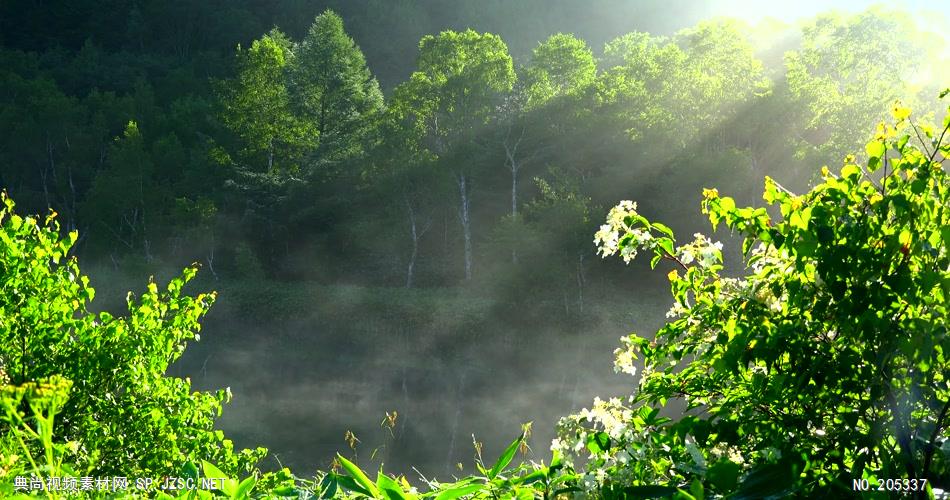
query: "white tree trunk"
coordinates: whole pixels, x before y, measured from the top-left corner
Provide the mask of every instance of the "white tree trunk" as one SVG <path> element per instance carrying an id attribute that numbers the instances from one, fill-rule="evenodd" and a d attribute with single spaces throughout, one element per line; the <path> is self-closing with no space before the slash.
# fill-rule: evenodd
<path id="1" fill-rule="evenodd" d="M 525 133 L 525 129 L 522 127 L 521 132 L 517 139 L 512 144 L 511 139 L 511 128 L 510 125 L 503 144 L 505 150 L 506 160 L 506 164 L 510 171 L 511 175 L 511 218 L 515 219 L 518 214 L 517 188 L 518 174 L 522 164 L 518 160 L 518 149 Z M 512 247 L 511 255 L 512 259 L 512 263 L 517 264 L 518 260 L 517 249 Z"/>
<path id="2" fill-rule="evenodd" d="M 460 202 L 459 215 L 463 231 L 464 247 L 465 279 L 472 280 L 472 268 L 473 264 L 471 226 L 470 203 L 468 189 L 466 183 L 466 177 L 461 172 L 458 176 L 458 181 L 460 196 Z"/>

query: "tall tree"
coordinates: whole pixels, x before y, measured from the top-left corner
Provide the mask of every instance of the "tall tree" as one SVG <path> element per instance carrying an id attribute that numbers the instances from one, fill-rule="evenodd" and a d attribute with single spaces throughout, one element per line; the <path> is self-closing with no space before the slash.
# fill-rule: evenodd
<path id="1" fill-rule="evenodd" d="M 251 170 L 259 172 L 274 173 L 284 171 L 295 172 L 299 167 L 299 161 L 303 154 L 316 141 L 316 134 L 312 125 L 301 121 L 292 113 L 287 85 L 287 72 L 293 58 L 291 41 L 281 32 L 275 28 L 261 38 L 254 41 L 249 49 L 238 48 L 238 74 L 236 78 L 225 83 L 221 89 L 223 109 L 222 117 L 224 122 L 242 141 L 242 152 L 246 160 L 252 163 Z"/>
<path id="2" fill-rule="evenodd" d="M 417 71 L 395 90 L 394 105 L 419 143 L 437 158 L 444 160 L 451 148 L 456 147 L 454 152 L 457 156 L 459 146 L 469 146 L 477 134 L 488 121 L 504 93 L 511 90 L 516 78 L 511 57 L 504 42 L 496 35 L 468 30 L 463 32 L 445 31 L 436 36 L 426 36 L 421 40 Z M 453 165 L 446 165 L 458 186 L 459 198 L 459 218 L 463 232 L 465 279 L 471 279 L 473 271 L 471 188 L 472 162 L 457 157 Z"/>
<path id="3" fill-rule="evenodd" d="M 512 227 L 518 227 L 519 207 L 519 182 L 522 169 L 559 142 L 557 136 L 564 131 L 563 118 L 581 104 L 574 98 L 594 82 L 596 75 L 596 65 L 592 52 L 585 42 L 571 35 L 559 33 L 551 36 L 534 48 L 528 65 L 519 70 L 519 79 L 497 110 L 493 128 L 497 139 L 493 146 L 500 144 L 504 154 L 504 168 L 511 174 L 510 215 Z M 519 260 L 516 245 L 511 248 L 511 259 L 514 264 Z"/>
<path id="4" fill-rule="evenodd" d="M 291 72 L 290 92 L 294 110 L 299 117 L 315 129 L 316 137 L 315 161 L 321 164 L 334 163 L 360 155 L 364 152 L 364 141 L 373 124 L 373 118 L 383 109 L 383 97 L 377 82 L 368 69 L 363 53 L 345 31 L 342 19 L 335 13 L 328 10 L 315 19 L 303 41 L 296 47 L 294 63 Z"/>

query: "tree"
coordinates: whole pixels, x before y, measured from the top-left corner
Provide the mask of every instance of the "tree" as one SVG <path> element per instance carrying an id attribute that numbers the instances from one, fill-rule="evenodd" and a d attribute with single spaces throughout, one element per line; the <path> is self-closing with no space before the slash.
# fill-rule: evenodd
<path id="1" fill-rule="evenodd" d="M 256 41 L 246 51 L 238 47 L 238 76 L 221 86 L 220 93 L 223 108 L 222 118 L 226 126 L 242 140 L 242 152 L 252 164 L 251 171 L 272 174 L 280 172 L 293 173 L 298 170 L 301 157 L 317 139 L 314 124 L 303 122 L 291 111 L 286 75 L 294 56 L 290 41 L 280 30 L 274 29 Z"/>
<path id="2" fill-rule="evenodd" d="M 167 206 L 165 197 L 168 193 L 157 185 L 154 163 L 136 122 L 129 122 L 122 137 L 116 139 L 109 151 L 106 167 L 98 173 L 89 192 L 88 200 L 82 208 L 87 221 L 95 221 L 93 233 L 102 236 L 100 244 L 109 240 L 114 251 L 116 244 L 121 244 L 126 251 L 142 251 L 147 260 L 152 258 L 152 246 L 155 242 L 156 228 L 163 207 Z"/>
<path id="3" fill-rule="evenodd" d="M 669 495 L 688 487 L 694 496 L 707 490 L 740 497 L 862 495 L 854 480 L 866 480 L 875 488 L 887 478 L 908 478 L 899 487 L 918 498 L 932 496 L 932 488 L 950 485 L 950 404 L 948 312 L 950 289 L 950 186 L 943 160 L 950 149 L 943 141 L 950 130 L 950 115 L 935 135 L 925 126 L 921 144 L 909 141 L 917 126 L 908 121 L 910 110 L 897 103 L 892 110 L 896 125 L 884 125 L 866 148 L 868 164 L 861 168 L 849 157 L 837 176 L 824 167 L 821 182 L 804 195 L 795 195 L 767 177 L 763 199 L 782 215 L 776 220 L 767 208 L 738 208 L 734 200 L 707 188 L 703 208 L 714 228 L 721 222 L 742 236 L 747 275 L 736 278 L 723 277 L 722 245 L 699 233 L 691 243 L 675 247 L 673 231 L 638 214 L 636 204 L 626 200 L 611 210 L 595 239 L 603 256 L 618 254 L 629 263 L 641 250 L 652 254 L 652 265 L 668 261 L 674 268 L 669 274 L 674 304 L 668 315 L 671 319 L 652 339 L 632 334 L 616 352 L 616 370 L 634 374 L 638 357 L 644 358 L 637 393 L 628 401 L 596 401 L 593 408 L 562 420 L 556 448 L 591 449 L 587 472 L 603 493 L 633 491 L 650 484 Z M 685 402 L 687 414 L 675 421 L 658 414 L 672 400 Z"/>
<path id="4" fill-rule="evenodd" d="M 754 50 L 735 22 L 701 22 L 696 28 L 679 31 L 672 40 L 643 33 L 631 33 L 615 39 L 605 46 L 604 62 L 607 69 L 603 76 L 606 101 L 616 103 L 615 110 L 631 137 L 640 138 L 644 133 L 668 135 L 682 150 L 693 144 L 686 139 L 703 135 L 704 131 L 721 124 L 755 96 L 769 88 L 762 65 L 754 56 Z"/>
<path id="5" fill-rule="evenodd" d="M 303 41 L 296 47 L 294 62 L 291 69 L 290 92 L 296 115 L 315 129 L 317 140 L 313 155 L 318 163 L 333 163 L 362 155 L 367 135 L 371 129 L 375 116 L 383 109 L 383 98 L 378 85 L 367 67 L 364 56 L 353 40 L 345 33 L 342 19 L 335 13 L 328 10 L 316 18 Z"/>
<path id="6" fill-rule="evenodd" d="M 801 48 L 785 56 L 786 80 L 790 99 L 799 112 L 791 118 L 804 133 L 794 139 L 800 154 L 814 164 L 836 160 L 866 141 L 868 129 L 886 116 L 888 103 L 902 97 L 915 107 L 921 99 L 914 93 L 925 74 L 936 66 L 928 62 L 937 60 L 924 58 L 929 46 L 940 46 L 943 41 L 931 40 L 916 31 L 912 22 L 906 15 L 875 9 L 851 16 L 833 14 L 823 15 L 803 28 Z"/>
<path id="7" fill-rule="evenodd" d="M 415 286 L 422 239 L 432 226 L 434 213 L 444 202 L 446 198 L 451 199 L 451 185 L 438 169 L 436 158 L 416 142 L 413 134 L 403 126 L 402 119 L 395 108 L 386 113 L 380 127 L 381 141 L 376 145 L 363 173 L 363 178 L 368 182 L 374 196 L 386 206 L 386 210 L 373 211 L 371 215 L 373 222 L 383 224 L 378 231 L 381 235 L 398 227 L 400 241 L 407 233 L 410 239 L 410 248 L 406 262 L 405 283 L 406 289 Z M 379 217 L 381 211 L 385 216 Z"/>
<path id="8" fill-rule="evenodd" d="M 437 158 L 444 159 L 451 149 L 459 161 L 459 147 L 469 145 L 489 119 L 502 94 L 511 90 L 515 80 L 512 60 L 503 41 L 495 35 L 468 30 L 464 32 L 445 31 L 436 36 L 429 35 L 420 40 L 418 67 L 409 80 L 395 89 L 393 106 L 420 145 Z M 449 167 L 459 190 L 459 219 L 463 230 L 466 279 L 471 279 L 473 263 L 471 220 L 471 185 L 472 163 L 462 160 Z"/>
<path id="9" fill-rule="evenodd" d="M 673 108 L 685 121 L 702 125 L 704 130 L 718 129 L 718 137 L 707 138 L 707 144 L 712 143 L 719 151 L 739 141 L 727 139 L 728 129 L 724 126 L 729 118 L 754 103 L 756 97 L 766 94 L 772 83 L 766 78 L 763 65 L 756 57 L 754 48 L 738 23 L 734 21 L 702 22 L 695 27 L 678 32 L 674 40 L 683 50 L 686 56 L 682 70 L 687 92 Z"/>
<path id="10" fill-rule="evenodd" d="M 505 165 L 511 174 L 511 216 L 516 218 L 518 210 L 518 178 L 521 167 L 540 153 L 539 139 L 530 137 L 540 135 L 542 139 L 551 139 L 546 132 L 559 121 L 550 119 L 558 111 L 542 109 L 554 100 L 576 95 L 593 84 L 596 74 L 596 66 L 592 52 L 584 41 L 567 34 L 557 34 L 550 37 L 535 48 L 529 65 L 524 71 L 523 81 L 519 81 L 511 97 L 507 99 L 501 113 L 499 128 L 503 134 L 502 143 L 505 155 Z M 561 104 L 567 107 L 578 106 L 578 101 L 568 101 Z"/>
<path id="11" fill-rule="evenodd" d="M 528 80 L 529 94 L 539 105 L 551 98 L 573 93 L 592 84 L 596 76 L 596 64 L 592 53 L 586 42 L 570 34 L 557 33 L 534 48 L 526 78 Z"/>

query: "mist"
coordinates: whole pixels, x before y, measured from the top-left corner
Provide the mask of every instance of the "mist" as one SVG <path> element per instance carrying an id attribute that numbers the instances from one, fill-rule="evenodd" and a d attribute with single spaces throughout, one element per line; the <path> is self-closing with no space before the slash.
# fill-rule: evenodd
<path id="1" fill-rule="evenodd" d="M 896 99 L 932 115 L 937 90 L 948 83 L 947 46 L 927 3 L 912 1 L 874 6 L 869 2 L 639 1 L 412 2 L 287 0 L 279 2 L 120 3 L 102 16 L 65 16 L 59 7 L 0 5 L 0 117 L 0 185 L 28 211 L 61 213 L 64 228 L 81 232 L 76 253 L 97 291 L 97 309 L 122 312 L 127 291 L 140 294 L 151 275 L 162 284 L 194 261 L 202 268 L 188 292 L 219 291 L 199 335 L 167 375 L 190 378 L 196 391 L 229 387 L 233 397 L 217 424 L 238 448 L 265 446 L 270 452 L 261 467 L 307 473 L 330 468 L 337 452 L 359 459 L 364 468 L 447 479 L 472 469 L 476 440 L 494 457 L 532 421 L 529 460 L 547 460 L 558 419 L 589 406 L 594 398 L 626 397 L 637 391 L 637 378 L 614 370 L 614 350 L 631 331 L 649 337 L 668 320 L 670 262 L 602 260 L 592 240 L 609 209 L 623 199 L 635 200 L 643 214 L 670 226 L 684 244 L 699 230 L 723 241 L 730 275 L 741 276 L 739 239 L 725 230 L 712 231 L 700 208 L 703 188 L 716 187 L 742 205 L 762 206 L 761 185 L 767 175 L 796 193 L 808 189 L 823 165 L 839 166 L 847 153 L 862 154 L 870 133 Z M 450 60 L 462 52 L 492 68 L 483 74 Z M 74 13 L 101 9 L 93 2 L 74 2 Z M 341 78 L 319 76 L 332 62 Z M 360 440 L 354 448 L 343 438 L 349 430 Z"/>

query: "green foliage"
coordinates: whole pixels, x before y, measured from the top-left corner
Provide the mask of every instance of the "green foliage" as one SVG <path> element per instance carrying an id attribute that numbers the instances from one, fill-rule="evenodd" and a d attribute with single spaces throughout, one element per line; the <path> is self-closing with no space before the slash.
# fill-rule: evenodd
<path id="1" fill-rule="evenodd" d="M 701 131 L 722 124 L 724 120 L 757 95 L 767 90 L 769 83 L 765 78 L 762 63 L 755 58 L 753 48 L 736 22 L 703 22 L 696 27 L 679 32 L 672 40 L 637 32 L 619 37 L 605 45 L 603 63 L 606 69 L 600 76 L 600 99 L 612 108 L 631 137 L 639 138 L 649 131 L 651 137 L 659 132 L 681 138 L 675 144 L 684 149 L 687 145 L 685 138 L 700 135 Z"/>
<path id="2" fill-rule="evenodd" d="M 529 99 L 527 104 L 528 108 L 544 103 L 550 98 L 577 92 L 592 84 L 596 76 L 596 64 L 592 53 L 586 42 L 572 35 L 559 33 L 550 37 L 533 50 L 530 64 L 526 76 Z"/>
<path id="3" fill-rule="evenodd" d="M 410 129 L 415 131 L 419 140 L 431 151 L 438 156 L 445 154 L 450 146 L 472 138 L 480 125 L 484 125 L 502 93 L 510 91 L 516 79 L 511 58 L 504 42 L 496 35 L 468 30 L 463 32 L 445 31 L 436 36 L 426 35 L 419 43 L 418 68 L 407 82 L 396 88 L 393 103 L 398 115 L 409 122 Z"/>
<path id="4" fill-rule="evenodd" d="M 142 251 L 150 258 L 149 251 L 161 219 L 159 210 L 168 205 L 167 200 L 162 199 L 163 191 L 152 188 L 157 182 L 155 168 L 137 123 L 129 122 L 122 137 L 116 139 L 110 150 L 106 168 L 96 178 L 89 192 L 90 201 L 82 207 L 87 220 L 95 220 L 94 232 L 105 235 L 104 240 L 111 240 L 120 243 L 128 250 Z"/>
<path id="5" fill-rule="evenodd" d="M 705 490 L 747 499 L 777 496 L 855 495 L 852 479 L 916 478 L 908 487 L 918 492 L 950 482 L 950 458 L 947 454 L 950 403 L 948 309 L 950 277 L 950 182 L 938 155 L 947 149 L 940 134 L 914 146 L 906 134 L 917 126 L 908 121 L 909 110 L 898 104 L 892 109 L 897 126 L 881 125 L 884 132 L 868 145 L 869 165 L 860 168 L 849 157 L 838 176 L 824 168 L 822 182 L 798 197 L 767 177 L 763 199 L 777 210 L 738 206 L 733 199 L 706 189 L 703 208 L 714 228 L 721 222 L 742 236 L 747 273 L 739 278 L 724 277 L 721 245 L 698 233 L 694 242 L 676 247 L 672 231 L 641 216 L 630 201 L 614 207 L 595 238 L 604 256 L 618 253 L 628 262 L 641 250 L 653 253 L 653 266 L 665 260 L 677 267 L 669 273 L 674 305 L 654 339 L 631 335 L 617 351 L 617 370 L 635 374 L 635 359 L 644 359 L 638 390 L 629 400 L 596 401 L 593 408 L 562 420 L 556 448 L 575 449 L 586 444 L 592 453 L 586 468 L 592 490 L 648 486 Z M 683 401 L 688 413 L 675 421 L 658 414 L 670 401 Z"/>
<path id="6" fill-rule="evenodd" d="M 847 483 L 847 467 L 867 475 L 901 474 L 908 463 L 946 479 L 942 417 L 925 400 L 946 401 L 945 389 L 918 389 L 943 375 L 940 317 L 924 295 L 943 286 L 942 267 L 922 271 L 945 251 L 945 230 L 925 232 L 922 211 L 934 178 L 905 167 L 919 154 L 936 161 L 946 155 L 941 126 L 881 127 L 868 146 L 866 132 L 898 95 L 915 105 L 948 75 L 943 40 L 900 15 L 875 9 L 852 16 L 824 15 L 780 34 L 726 20 L 706 22 L 664 38 L 637 31 L 608 42 L 599 61 L 588 47 L 630 25 L 584 22 L 573 0 L 484 1 L 444 9 L 436 1 L 118 2 L 106 9 L 89 0 L 74 0 L 66 10 L 40 3 L 0 5 L 0 181 L 28 212 L 56 208 L 69 236 L 58 240 L 50 224 L 14 216 L 5 202 L 0 363 L 16 389 L 60 375 L 73 384 L 69 399 L 48 407 L 29 390 L 10 389 L 0 471 L 50 471 L 69 461 L 74 471 L 227 476 L 226 496 L 311 493 L 317 486 L 287 472 L 236 479 L 258 454 L 235 455 L 211 423 L 228 395 L 193 393 L 187 381 L 162 376 L 197 330 L 213 295 L 182 296 L 191 269 L 162 291 L 154 284 L 129 303 L 126 319 L 87 312 L 93 293 L 67 254 L 111 258 L 112 263 L 205 260 L 215 277 L 215 250 L 239 281 L 233 312 L 267 322 L 306 310 L 347 321 L 347 333 L 375 321 L 431 322 L 437 316 L 465 331 L 484 328 L 487 309 L 506 307 L 524 324 L 584 311 L 586 274 L 617 284 L 611 268 L 592 263 L 589 237 L 592 208 L 632 189 L 646 212 L 677 220 L 685 193 L 728 181 L 736 199 L 708 196 L 712 219 L 761 239 L 764 251 L 747 241 L 753 275 L 740 281 L 721 278 L 722 248 L 703 236 L 677 248 L 672 229 L 641 217 L 634 204 L 622 204 L 597 238 L 628 262 L 645 249 L 654 262 L 691 268 L 672 282 L 679 304 L 657 345 L 629 338 L 618 356 L 618 370 L 633 373 L 635 354 L 652 363 L 641 400 L 600 402 L 586 417 L 612 426 L 565 436 L 596 456 L 582 482 L 606 495 L 702 497 L 732 491 L 751 498 Z M 767 195 L 786 224 L 760 227 L 775 210 L 740 208 L 750 180 L 768 172 L 795 190 L 823 164 L 854 148 L 864 152 L 818 193 L 799 198 L 770 182 Z M 453 286 L 461 274 L 449 264 L 463 239 L 468 278 L 474 254 L 485 261 L 484 282 L 497 300 L 434 289 L 412 293 L 382 289 L 381 284 Z M 505 473 L 488 468 L 435 496 L 540 494 L 491 484 Z M 410 487 L 382 473 L 373 483 L 349 469 L 338 486 L 356 495 L 407 495 Z M 691 397 L 686 391 L 707 391 L 692 403 L 723 418 L 668 421 L 646 403 Z M 610 0 L 582 8 L 628 20 L 637 8 Z M 873 369 L 890 377 L 878 395 L 853 396 Z M 355 288 L 281 282 L 282 276 L 359 282 Z M 839 397 L 850 411 L 808 412 Z M 366 59 L 393 91 L 386 103 Z M 875 198 L 863 179 L 887 179 Z M 561 15 L 579 35 L 549 34 L 564 27 Z M 905 126 L 909 111 L 898 105 L 893 116 Z M 477 26 L 479 31 L 442 31 L 446 26 Z M 232 52 L 236 42 L 256 39 L 248 48 Z M 901 254 L 889 267 L 879 253 Z M 516 74 L 511 53 L 525 57 Z M 838 427 L 872 436 L 862 441 Z M 675 30 L 667 23 L 637 29 Z M 353 323 L 354 311 L 375 310 Z M 739 306 L 728 294 L 746 293 Z M 453 233 L 456 211 L 463 229 Z"/>
<path id="7" fill-rule="evenodd" d="M 295 59 L 291 68 L 290 93 L 300 120 L 315 126 L 318 140 L 317 155 L 321 161 L 337 161 L 361 155 L 376 114 L 383 110 L 383 97 L 375 80 L 367 67 L 364 56 L 353 40 L 345 33 L 342 19 L 332 11 L 326 11 L 316 18 L 306 36 L 295 48 Z"/>
<path id="8" fill-rule="evenodd" d="M 555 498 L 578 490 L 576 484 L 577 476 L 564 463 L 556 451 L 549 465 L 523 463 L 514 467 L 510 466 L 517 452 L 525 446 L 525 433 L 510 443 L 490 468 L 481 462 L 480 449 L 476 443 L 476 467 L 479 473 L 447 483 L 428 481 L 428 491 L 421 493 L 403 477 L 396 478 L 386 475 L 381 468 L 374 483 L 356 464 L 339 455 L 336 460 L 346 473 L 328 472 L 319 483 L 320 498 L 371 498 L 385 500 L 410 500 L 428 498 L 439 500 L 453 500 L 457 498 L 486 499 L 514 499 Z"/>
<path id="9" fill-rule="evenodd" d="M 55 419 L 67 399 L 72 383 L 58 375 L 19 385 L 10 385 L 0 366 L 0 420 L 9 430 L 0 440 L 0 449 L 4 462 L 0 464 L 0 492 L 5 496 L 15 495 L 14 485 L 7 478 L 33 474 L 41 478 L 43 491 L 49 494 L 51 489 L 44 479 L 52 477 L 76 476 L 71 468 L 63 463 L 65 453 L 76 451 L 77 443 L 54 443 Z M 42 461 L 33 455 L 37 450 L 42 453 Z M 25 406 L 30 410 L 24 411 Z"/>
<path id="10" fill-rule="evenodd" d="M 853 16 L 831 14 L 823 15 L 803 28 L 801 48 L 785 55 L 786 77 L 790 101 L 798 106 L 798 111 L 792 115 L 804 132 L 798 142 L 799 154 L 814 162 L 816 156 L 826 162 L 828 153 L 840 156 L 857 147 L 867 139 L 867 130 L 886 116 L 887 104 L 899 98 L 905 99 L 913 106 L 929 103 L 933 89 L 922 88 L 922 74 L 941 71 L 938 56 L 919 57 L 942 45 L 943 41 L 927 33 L 917 31 L 909 17 L 898 13 L 873 9 Z M 922 90 L 927 90 L 927 94 L 917 94 Z"/>
<path id="11" fill-rule="evenodd" d="M 199 321 L 214 301 L 214 294 L 183 295 L 183 288 L 198 270 L 190 267 L 162 290 L 152 281 L 138 298 L 129 293 L 127 318 L 87 310 L 95 293 L 68 252 L 77 239 L 76 231 L 61 239 L 52 215 L 42 222 L 15 214 L 13 201 L 3 194 L 0 218 L 0 366 L 14 387 L 59 376 L 72 385 L 69 400 L 49 407 L 49 416 L 41 418 L 35 408 L 34 416 L 43 432 L 55 432 L 62 457 L 78 472 L 135 477 L 157 477 L 174 473 L 188 459 L 203 458 L 215 461 L 229 471 L 247 470 L 261 458 L 265 450 L 234 452 L 232 445 L 213 424 L 231 393 L 225 389 L 213 394 L 190 391 L 190 380 L 164 376 L 170 364 L 180 357 L 188 341 L 198 339 Z M 25 417 L 16 417 L 20 400 L 5 394 L 4 405 L 10 415 L 0 430 L 7 444 L 23 425 Z M 49 433 L 41 444 L 48 450 Z M 52 427 L 52 414 L 56 414 L 56 427 Z"/>
<path id="12" fill-rule="evenodd" d="M 292 112 L 286 74 L 294 60 L 291 41 L 276 28 L 261 38 L 254 41 L 249 49 L 238 51 L 238 75 L 236 79 L 223 85 L 221 91 L 224 106 L 222 118 L 227 126 L 242 139 L 248 159 L 254 162 L 253 171 L 269 173 L 286 172 L 292 173 L 298 170 L 301 157 L 317 138 L 313 123 L 304 122 Z"/>

